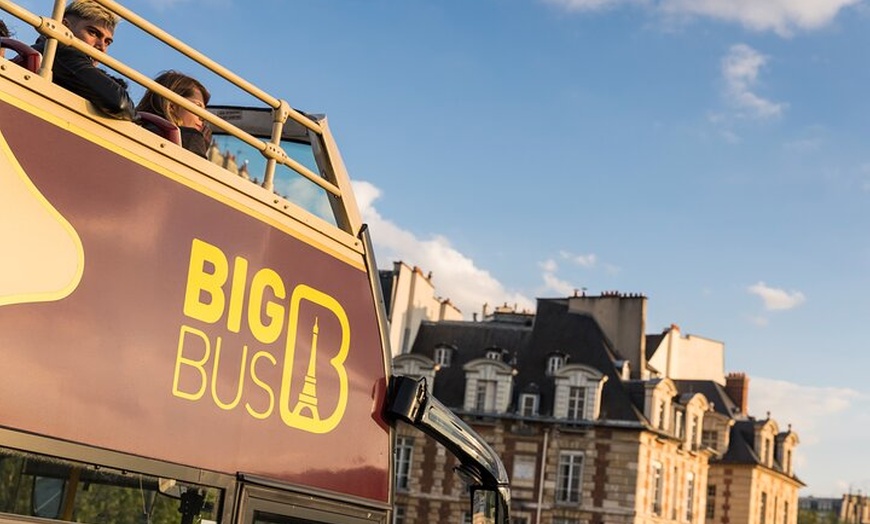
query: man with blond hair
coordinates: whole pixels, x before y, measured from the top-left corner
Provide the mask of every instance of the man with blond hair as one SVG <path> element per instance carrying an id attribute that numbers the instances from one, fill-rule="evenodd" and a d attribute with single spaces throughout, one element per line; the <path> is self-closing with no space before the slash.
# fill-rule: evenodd
<path id="1" fill-rule="evenodd" d="M 127 120 L 131 120 L 135 114 L 133 102 L 129 95 L 125 81 L 111 76 L 98 67 L 99 63 L 72 46 L 58 45 L 57 51 L 53 67 L 53 82 L 89 100 L 101 111 L 110 117 Z M 73 0 L 66 7 L 63 18 L 63 23 L 76 38 L 105 53 L 113 41 L 115 28 L 119 21 L 119 17 L 93 0 Z M 46 39 L 41 36 L 33 47 L 40 52 L 44 52 Z"/>

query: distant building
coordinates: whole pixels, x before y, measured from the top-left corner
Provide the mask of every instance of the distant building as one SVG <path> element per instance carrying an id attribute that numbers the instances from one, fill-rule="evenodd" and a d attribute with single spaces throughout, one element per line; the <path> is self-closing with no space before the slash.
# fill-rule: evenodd
<path id="1" fill-rule="evenodd" d="M 844 495 L 841 501 L 839 517 L 842 524 L 865 524 L 870 523 L 870 498 L 863 496 L 860 494 L 848 494 Z"/>
<path id="2" fill-rule="evenodd" d="M 661 373 L 675 380 L 682 394 L 696 392 L 704 394 L 710 401 L 711 411 L 706 420 L 717 428 L 713 431 L 704 427 L 702 438 L 706 447 L 716 450 L 716 456 L 711 459 L 708 477 L 706 523 L 775 523 L 796 521 L 798 493 L 803 484 L 796 476 L 793 467 L 793 452 L 800 441 L 790 426 L 783 432 L 769 414 L 762 421 L 748 415 L 749 378 L 743 373 L 724 374 L 724 347 L 722 343 L 690 335 L 683 337 L 675 324 L 661 335 L 647 337 L 651 371 L 655 374 Z"/>
<path id="3" fill-rule="evenodd" d="M 724 343 L 693 335 L 682 336 L 679 326 L 672 324 L 670 328 L 657 335 L 646 335 L 646 350 L 648 357 L 648 367 L 653 374 L 690 380 L 708 380 L 725 386 Z"/>
<path id="4" fill-rule="evenodd" d="M 455 320 L 462 320 L 462 312 L 449 301 L 436 296 L 431 273 L 424 275 L 422 270 L 399 261 L 394 263 L 392 270 L 380 270 L 379 274 L 389 323 L 389 339 L 393 356 L 408 352 L 422 321 Z"/>
<path id="5" fill-rule="evenodd" d="M 748 380 L 724 374 L 723 345 L 696 337 L 682 338 L 674 327 L 661 335 L 645 335 L 646 296 L 610 293 L 597 297 L 539 299 L 536 315 L 500 309 L 480 321 L 422 321 L 409 352 L 394 357 L 394 372 L 426 378 L 433 394 L 482 434 L 503 458 L 512 483 L 512 523 L 527 524 L 707 522 L 764 524 L 797 523 L 797 490 L 802 485 L 791 469 L 791 455 L 798 438 L 790 431 L 781 432 L 774 421 L 753 419 L 744 413 L 745 404 L 735 402 L 731 395 L 748 391 Z M 402 522 L 465 522 L 468 518 L 462 482 L 452 473 L 454 461 L 438 444 L 400 430 L 397 463 L 397 501 Z M 695 361 L 712 359 L 721 366 Z"/>
<path id="6" fill-rule="evenodd" d="M 840 498 L 832 498 L 802 497 L 798 500 L 802 521 L 823 524 L 831 523 L 846 524 L 865 524 L 870 523 L 870 498 L 860 494 L 845 494 Z"/>
<path id="7" fill-rule="evenodd" d="M 818 498 L 810 496 L 811 497 L 801 497 L 799 500 L 799 511 L 803 522 L 824 523 L 834 523 L 838 522 L 842 506 L 842 499 L 838 498 Z"/>

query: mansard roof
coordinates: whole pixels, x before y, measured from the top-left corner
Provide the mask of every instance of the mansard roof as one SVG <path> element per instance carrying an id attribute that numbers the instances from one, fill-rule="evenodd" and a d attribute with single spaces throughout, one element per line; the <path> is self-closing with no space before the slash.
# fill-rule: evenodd
<path id="1" fill-rule="evenodd" d="M 649 361 L 653 356 L 656 352 L 665 336 L 667 333 L 667 331 L 659 334 L 651 334 L 645 335 L 646 339 L 645 343 L 646 353 L 646 360 Z"/>
<path id="2" fill-rule="evenodd" d="M 750 419 L 736 422 L 730 431 L 730 444 L 727 451 L 718 462 L 737 464 L 762 465 L 762 461 L 754 449 L 755 435 L 754 437 L 755 421 Z"/>
<path id="3" fill-rule="evenodd" d="M 618 373 L 614 363 L 619 359 L 596 321 L 589 314 L 569 312 L 567 299 L 538 299 L 537 312 L 529 348 L 518 355 L 518 373 L 516 379 L 518 386 L 533 382 L 541 385 L 540 408 L 542 413 L 552 413 L 554 397 L 554 378 L 546 375 L 548 354 L 554 351 L 561 351 L 567 356 L 567 364 L 583 364 L 598 370 L 608 378 L 603 387 L 600 419 L 640 422 L 644 418 L 632 403 L 630 396 Z"/>
<path id="4" fill-rule="evenodd" d="M 618 358 L 595 320 L 588 314 L 569 312 L 567 299 L 539 299 L 533 326 L 495 320 L 481 322 L 457 321 L 423 322 L 410 352 L 434 359 L 435 348 L 446 346 L 455 348 L 450 365 L 438 369 L 433 390 L 434 395 L 448 407 L 460 408 L 464 405 L 465 375 L 462 368 L 466 363 L 484 357 L 488 349 L 497 348 L 503 350 L 503 362 L 516 369 L 514 397 L 534 384 L 539 392 L 540 411 L 543 415 L 552 414 L 555 391 L 555 378 L 547 374 L 548 358 L 555 353 L 563 354 L 566 359 L 565 365 L 580 364 L 594 368 L 607 377 L 602 392 L 600 419 L 638 422 L 643 421 L 642 404 L 635 406 L 614 364 Z"/>
<path id="5" fill-rule="evenodd" d="M 385 305 L 385 312 L 388 318 L 391 313 L 392 305 L 392 298 L 394 278 L 394 270 L 379 270 L 378 273 L 379 278 Z"/>
<path id="6" fill-rule="evenodd" d="M 761 420 L 757 420 L 751 417 L 742 420 L 736 421 L 730 432 L 730 443 L 727 452 L 716 462 L 724 464 L 739 464 L 757 466 L 764 466 L 763 462 L 754 447 L 756 427 L 768 423 L 769 419 Z M 781 473 L 786 474 L 782 466 L 778 461 L 774 459 L 772 469 Z M 795 476 L 792 476 L 793 479 L 803 485 L 805 484 Z"/>
<path id="7" fill-rule="evenodd" d="M 450 408 L 462 408 L 464 401 L 465 377 L 463 366 L 467 363 L 485 356 L 486 350 L 496 348 L 504 350 L 506 364 L 511 364 L 514 357 L 519 351 L 527 346 L 531 333 L 531 327 L 511 322 L 488 321 L 484 322 L 456 321 L 424 321 L 421 325 L 413 344 L 410 353 L 425 355 L 434 360 L 434 351 L 436 347 L 448 346 L 455 348 L 450 365 L 438 370 L 434 384 L 433 395 Z"/>
<path id="8" fill-rule="evenodd" d="M 746 420 L 747 416 L 741 413 L 739 408 L 721 385 L 711 380 L 673 380 L 680 394 L 695 393 L 702 393 L 713 406 L 716 412 L 735 420 Z"/>

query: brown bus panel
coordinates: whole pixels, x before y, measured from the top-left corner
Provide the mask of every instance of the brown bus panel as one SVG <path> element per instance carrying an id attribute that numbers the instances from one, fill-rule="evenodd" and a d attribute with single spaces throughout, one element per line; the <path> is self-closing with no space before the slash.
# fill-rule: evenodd
<path id="1" fill-rule="evenodd" d="M 313 245 L 255 214 L 256 205 L 240 206 L 188 178 L 168 176 L 145 160 L 105 141 L 83 138 L 65 126 L 30 113 L 0 99 L 0 390 L 0 426 L 227 474 L 244 473 L 381 502 L 389 502 L 390 429 L 380 416 L 385 385 L 385 365 L 372 293 L 361 255 L 357 261 L 335 255 L 328 245 Z"/>

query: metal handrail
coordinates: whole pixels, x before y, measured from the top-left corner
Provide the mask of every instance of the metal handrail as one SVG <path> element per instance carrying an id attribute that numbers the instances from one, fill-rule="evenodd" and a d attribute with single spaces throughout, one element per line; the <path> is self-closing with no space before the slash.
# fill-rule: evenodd
<path id="1" fill-rule="evenodd" d="M 106 65 L 126 77 L 196 115 L 259 151 L 268 161 L 262 186 L 272 191 L 275 165 L 279 163 L 286 166 L 333 195 L 341 197 L 341 191 L 338 187 L 287 155 L 280 143 L 284 122 L 290 118 L 321 136 L 323 131 L 319 123 L 292 109 L 286 101 L 271 96 L 247 81 L 112 0 L 94 0 L 98 3 L 202 66 L 270 106 L 273 112 L 273 127 L 271 140 L 266 142 L 187 100 L 117 59 L 79 40 L 61 22 L 65 5 L 65 0 L 55 0 L 52 18 L 37 15 L 9 0 L 0 0 L 0 8 L 29 24 L 48 39 L 44 54 L 40 75 L 50 79 L 57 43 L 70 46 Z"/>

